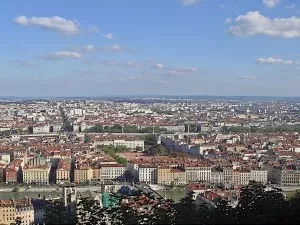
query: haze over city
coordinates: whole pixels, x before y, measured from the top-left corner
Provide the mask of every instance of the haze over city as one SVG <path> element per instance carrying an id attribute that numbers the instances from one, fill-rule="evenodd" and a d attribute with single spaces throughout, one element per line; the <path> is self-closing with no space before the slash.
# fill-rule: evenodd
<path id="1" fill-rule="evenodd" d="M 214 0 L 118 1 L 114 0 L 90 1 L 43 1 L 31 0 L 30 4 L 26 1 L 7 1 L 1 5 L 2 32 L 0 47 L 0 76 L 1 96 L 83 96 L 152 94 L 189 95 L 295 96 L 299 96 L 298 84 L 300 80 L 299 76 L 300 60 L 299 50 L 300 24 L 299 7 L 296 0 L 253 0 L 249 1 L 227 0 Z"/>

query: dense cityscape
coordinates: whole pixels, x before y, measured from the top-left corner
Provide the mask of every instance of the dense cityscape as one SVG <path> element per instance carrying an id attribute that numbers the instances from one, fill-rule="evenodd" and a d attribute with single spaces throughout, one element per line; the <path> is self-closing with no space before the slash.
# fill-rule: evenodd
<path id="1" fill-rule="evenodd" d="M 189 198 L 198 206 L 217 207 L 219 200 L 225 200 L 230 208 L 237 208 L 243 187 L 254 181 L 263 184 L 268 192 L 277 188 L 286 200 L 299 188 L 300 180 L 299 160 L 300 156 L 300 104 L 295 99 L 275 100 L 261 99 L 247 100 L 236 98 L 232 100 L 219 98 L 208 100 L 193 98 L 145 97 L 126 99 L 94 99 L 64 100 L 30 99 L 26 100 L 6 99 L 1 101 L 0 177 L 1 181 L 0 203 L 1 223 L 6 224 L 15 223 L 17 218 L 22 218 L 22 224 L 52 224 L 47 217 L 49 206 L 61 203 L 75 220 L 78 216 L 80 201 L 84 198 L 98 202 L 100 208 L 114 208 L 129 202 L 136 207 L 138 211 L 149 210 L 156 201 L 164 199 L 179 202 L 185 198 Z M 134 199 L 136 193 L 151 199 L 146 200 Z M 112 223 L 111 218 L 106 213 L 105 223 Z"/>
<path id="2" fill-rule="evenodd" d="M 76 0 L 26 1 L 1 1 L 0 82 L 0 225 L 162 225 L 196 224 L 207 225 L 230 224 L 300 224 L 300 53 L 300 4 L 295 0 L 129 0 L 96 0 L 82 1 Z"/>

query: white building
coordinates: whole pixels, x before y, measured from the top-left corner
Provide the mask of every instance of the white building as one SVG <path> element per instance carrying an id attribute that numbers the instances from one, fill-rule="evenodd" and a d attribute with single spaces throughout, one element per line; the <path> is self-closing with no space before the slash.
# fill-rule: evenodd
<path id="1" fill-rule="evenodd" d="M 140 165 L 138 169 L 138 176 L 139 182 L 142 182 L 148 184 L 156 184 L 157 182 L 157 168 L 156 166 L 146 165 Z"/>
<path id="2" fill-rule="evenodd" d="M 33 129 L 33 134 L 37 134 L 50 133 L 50 129 L 49 125 L 37 125 L 39 126 L 34 126 Z"/>
<path id="3" fill-rule="evenodd" d="M 186 181 L 188 182 L 201 181 L 210 181 L 211 179 L 211 168 L 210 166 L 202 165 L 196 165 L 194 166 L 185 166 L 186 177 Z"/>
<path id="4" fill-rule="evenodd" d="M 124 140 L 119 139 L 115 140 L 100 140 L 94 141 L 94 146 L 101 145 L 108 145 L 119 146 L 123 146 L 127 148 L 134 149 L 137 147 L 141 147 L 143 151 L 144 149 L 144 141 L 142 140 Z"/>
<path id="5" fill-rule="evenodd" d="M 104 180 L 110 180 L 119 178 L 123 177 L 125 171 L 125 167 L 121 165 L 117 164 L 101 164 L 101 179 Z"/>
<path id="6" fill-rule="evenodd" d="M 266 170 L 251 170 L 250 173 L 250 180 L 254 180 L 258 182 L 263 182 L 261 183 L 266 184 L 268 181 L 268 171 Z"/>

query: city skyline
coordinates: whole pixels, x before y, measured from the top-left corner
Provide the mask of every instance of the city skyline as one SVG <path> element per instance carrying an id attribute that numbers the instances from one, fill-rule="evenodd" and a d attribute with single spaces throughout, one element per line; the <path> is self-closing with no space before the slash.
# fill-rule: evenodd
<path id="1" fill-rule="evenodd" d="M 188 95 L 239 96 L 300 96 L 297 85 L 300 81 L 298 75 L 300 67 L 299 41 L 300 33 L 300 12 L 296 0 L 258 0 L 252 1 L 216 0 L 199 0 L 133 1 L 127 2 L 112 0 L 82 2 L 64 1 L 39 2 L 35 0 L 28 4 L 22 1 L 17 4 L 10 2 L 3 4 L 3 12 L 0 16 L 4 24 L 1 45 L 0 96 L 98 96 L 121 95 Z"/>

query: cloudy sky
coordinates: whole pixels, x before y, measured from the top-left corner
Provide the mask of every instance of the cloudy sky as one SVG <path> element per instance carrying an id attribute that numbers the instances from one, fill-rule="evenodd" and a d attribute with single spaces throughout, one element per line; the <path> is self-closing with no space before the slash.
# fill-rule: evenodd
<path id="1" fill-rule="evenodd" d="M 0 96 L 84 96 L 149 94 L 192 95 L 241 95 L 264 96 L 300 96 L 300 1 L 296 0 L 154 0 L 90 0 L 86 1 L 62 0 L 40 1 L 11 0 L 2 2 L 0 16 L 2 27 L 0 47 Z"/>

